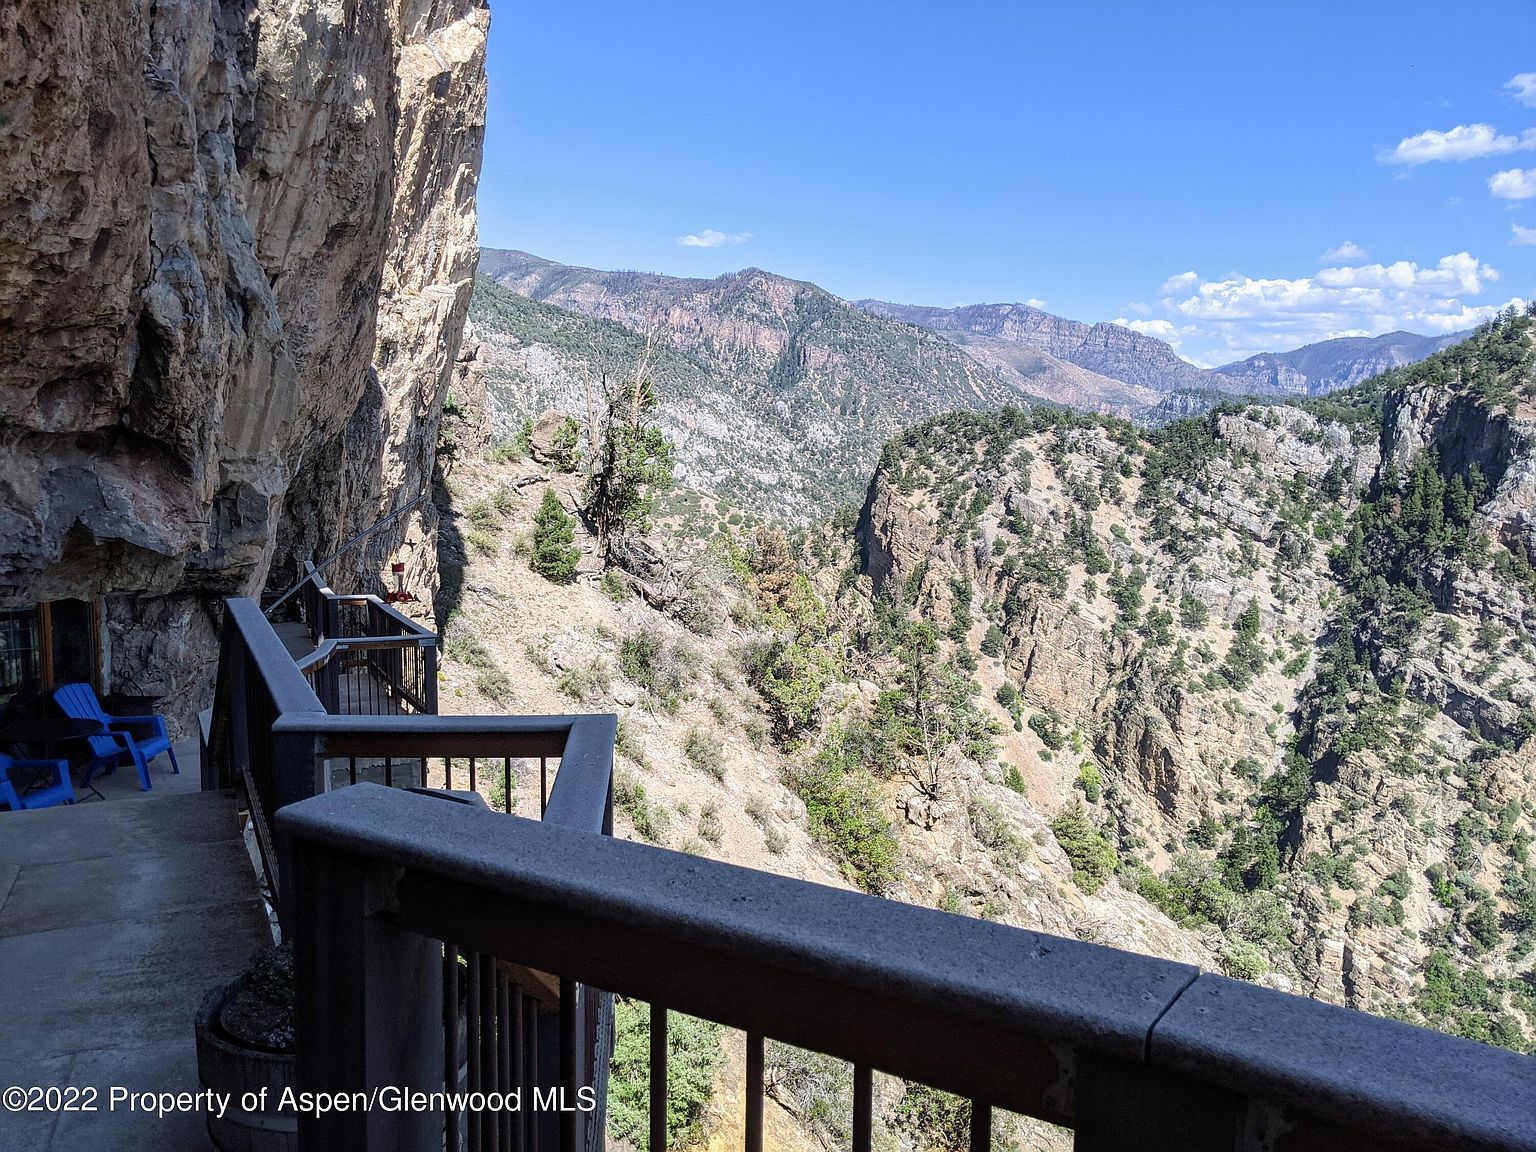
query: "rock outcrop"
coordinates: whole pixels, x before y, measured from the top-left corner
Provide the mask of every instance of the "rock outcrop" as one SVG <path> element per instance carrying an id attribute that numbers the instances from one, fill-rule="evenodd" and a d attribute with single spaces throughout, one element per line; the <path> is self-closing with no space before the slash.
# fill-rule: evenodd
<path id="1" fill-rule="evenodd" d="M 1536 1027 L 1520 996 L 1439 995 L 1446 971 L 1468 971 L 1468 983 L 1528 980 L 1536 934 L 1536 872 L 1529 868 L 1536 724 L 1536 550 L 1536 322 L 1514 315 L 1417 367 L 1343 399 L 1302 406 L 1233 406 L 1146 437 L 1125 425 L 1038 413 L 1017 417 L 954 416 L 914 431 L 884 456 L 859 521 L 860 566 L 875 594 L 926 614 L 976 661 L 981 685 L 1008 709 L 1018 737 L 1004 736 L 1031 796 L 1049 804 L 1080 792 L 1094 821 L 1116 841 L 1130 884 L 1181 922 L 1205 927 L 1228 970 L 1354 1007 L 1409 1013 L 1462 1034 L 1522 1046 Z"/>
<path id="2" fill-rule="evenodd" d="M 10 460 L 0 490 L 0 605 L 86 595 L 108 597 L 114 685 L 171 694 L 191 709 L 206 696 L 217 597 L 254 593 L 421 492 L 432 470 L 443 398 L 453 379 L 477 254 L 473 206 L 484 114 L 484 47 L 489 15 L 482 0 L 101 0 L 37 0 L 0 9 L 0 220 L 0 440 Z M 362 585 L 400 548 L 416 581 L 429 586 L 435 571 L 432 512 L 425 506 L 345 558 L 335 582 Z"/>

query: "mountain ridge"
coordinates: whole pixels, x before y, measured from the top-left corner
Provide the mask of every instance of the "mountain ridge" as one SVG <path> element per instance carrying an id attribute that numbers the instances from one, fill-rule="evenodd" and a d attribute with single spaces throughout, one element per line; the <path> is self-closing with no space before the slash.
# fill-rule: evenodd
<path id="1" fill-rule="evenodd" d="M 666 329 L 676 349 L 714 362 L 715 369 L 728 372 L 742 367 L 720 351 L 714 336 L 704 331 L 722 320 L 731 325 L 752 317 L 774 319 L 792 343 L 786 308 L 812 299 L 821 312 L 849 310 L 937 335 L 976 364 L 995 386 L 1011 390 L 1022 399 L 1039 399 L 1152 424 L 1210 409 L 1224 397 L 1316 395 L 1356 384 L 1381 371 L 1410 364 L 1467 337 L 1466 331 L 1437 337 L 1395 332 L 1376 337 L 1342 337 L 1297 348 L 1264 353 L 1210 370 L 1185 361 L 1169 343 L 1121 324 L 1072 320 L 1024 303 L 989 303 L 947 308 L 864 299 L 846 300 L 816 285 L 753 266 L 714 277 L 682 277 L 642 270 L 606 271 L 561 263 L 518 250 L 483 248 L 480 274 L 522 295 L 597 319 L 613 320 L 640 331 Z M 761 331 L 753 339 L 767 347 Z M 840 327 L 851 326 L 845 311 Z"/>
<path id="2" fill-rule="evenodd" d="M 1309 344 L 1289 351 L 1261 353 L 1214 369 L 1214 373 L 1259 383 L 1263 390 L 1288 394 L 1318 395 L 1355 386 L 1382 372 L 1414 363 L 1470 337 L 1471 329 L 1440 336 L 1429 336 L 1398 330 L 1373 337 L 1338 337 Z"/>

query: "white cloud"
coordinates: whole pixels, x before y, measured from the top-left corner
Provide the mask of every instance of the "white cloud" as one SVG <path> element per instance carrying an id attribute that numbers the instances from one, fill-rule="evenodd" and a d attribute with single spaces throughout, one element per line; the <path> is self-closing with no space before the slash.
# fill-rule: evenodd
<path id="1" fill-rule="evenodd" d="M 1379 162 L 1412 166 L 1437 161 L 1461 161 L 1536 149 L 1536 129 L 1528 130 L 1517 136 L 1500 134 L 1490 125 L 1480 123 L 1453 127 L 1447 131 L 1430 130 L 1403 139 L 1393 149 L 1378 154 Z"/>
<path id="2" fill-rule="evenodd" d="M 724 246 L 742 244 L 751 238 L 751 232 L 725 233 L 709 228 L 705 228 L 697 233 L 685 235 L 677 238 L 677 242 L 680 246 L 701 248 L 718 248 Z"/>
<path id="3" fill-rule="evenodd" d="M 1536 245 L 1536 228 L 1526 227 L 1519 224 L 1511 223 L 1512 237 L 1510 244 L 1520 246 L 1529 246 Z"/>
<path id="4" fill-rule="evenodd" d="M 1350 240 L 1346 240 L 1341 244 L 1324 252 L 1320 258 L 1324 262 L 1339 262 L 1366 258 L 1368 254 L 1367 250 Z"/>
<path id="5" fill-rule="evenodd" d="M 1163 341 L 1175 347 L 1179 345 L 1182 331 L 1167 319 L 1139 319 L 1133 320 L 1121 317 L 1115 319 L 1113 323 Z"/>
<path id="6" fill-rule="evenodd" d="M 1159 290 L 1159 296 L 1175 296 L 1193 289 L 1199 282 L 1199 275 L 1193 271 L 1187 271 L 1170 277 L 1164 281 Z"/>
<path id="7" fill-rule="evenodd" d="M 1163 297 L 1163 320 L 1116 321 L 1171 342 L 1177 335 L 1181 356 L 1213 363 L 1226 363 L 1264 351 L 1284 350 L 1344 335 L 1378 334 L 1401 329 L 1425 333 L 1443 333 L 1471 327 L 1496 313 L 1507 302 L 1485 303 L 1479 301 L 1499 279 L 1499 271 L 1464 251 L 1425 266 L 1409 261 L 1337 264 L 1299 278 L 1235 276 L 1212 281 L 1175 277 L 1169 284 L 1183 283 L 1183 290 Z M 1534 238 L 1526 242 L 1517 226 L 1513 243 L 1536 242 L 1536 229 L 1526 229 Z"/>
<path id="8" fill-rule="evenodd" d="M 1536 107 L 1536 72 L 1527 72 L 1512 77 L 1504 86 L 1505 90 L 1518 102 L 1527 106 Z"/>
<path id="9" fill-rule="evenodd" d="M 1024 301 L 1025 305 L 1032 308 L 1043 310 L 1047 308 L 1047 300 L 1032 297 Z"/>
<path id="10" fill-rule="evenodd" d="M 1536 196 L 1536 169 L 1511 169 L 1499 172 L 1489 178 L 1488 185 L 1493 197 L 1511 200 L 1525 200 Z"/>

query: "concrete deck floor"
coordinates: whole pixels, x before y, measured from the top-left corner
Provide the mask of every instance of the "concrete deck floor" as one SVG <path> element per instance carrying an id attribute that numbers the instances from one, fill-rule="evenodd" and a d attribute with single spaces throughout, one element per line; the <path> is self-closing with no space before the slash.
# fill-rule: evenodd
<path id="1" fill-rule="evenodd" d="M 132 765 L 118 767 L 110 776 L 100 771 L 92 778 L 91 785 L 106 800 L 142 799 L 199 792 L 201 781 L 198 740 L 192 739 L 175 743 L 174 751 L 181 770 L 179 774 L 172 773 L 169 756 L 162 754 L 149 763 L 151 789 L 147 792 L 142 790 L 137 771 Z M 90 790 L 82 787 L 80 774 L 77 770 L 72 774 L 75 784 L 78 804 L 96 804 L 100 800 Z"/>
<path id="2" fill-rule="evenodd" d="M 191 1019 L 206 991 L 236 975 L 271 939 L 231 793 L 200 793 L 194 744 L 173 777 L 163 756 L 151 766 L 153 789 L 142 793 L 134 771 L 122 769 L 99 784 L 108 801 L 0 815 L 0 1086 L 91 1087 L 99 1091 L 96 1113 L 0 1112 L 0 1147 L 9 1152 L 75 1149 L 210 1149 L 202 1114 L 175 1114 L 164 1118 L 107 1111 L 109 1089 L 194 1092 L 199 1088 Z"/>

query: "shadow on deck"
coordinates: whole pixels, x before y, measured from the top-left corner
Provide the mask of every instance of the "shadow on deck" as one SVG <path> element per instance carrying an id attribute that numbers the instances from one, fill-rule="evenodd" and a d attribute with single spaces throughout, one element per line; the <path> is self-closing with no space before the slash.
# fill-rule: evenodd
<path id="1" fill-rule="evenodd" d="M 140 799 L 139 803 L 96 802 L 0 816 L 0 972 L 5 994 L 0 1040 L 0 1085 L 96 1088 L 96 1113 L 0 1112 L 0 1147 L 10 1150 L 102 1148 L 176 1150 L 210 1148 L 202 1113 L 147 1116 L 108 1109 L 108 1091 L 113 1085 L 137 1092 L 196 1092 L 199 1086 L 192 1030 L 193 1014 L 208 989 L 235 976 L 271 938 L 231 793 L 176 789 L 177 782 L 198 786 L 194 755 L 191 771 L 170 777 L 160 760 L 152 767 L 154 790 L 141 794 L 131 770 L 111 779 L 107 796 Z"/>

